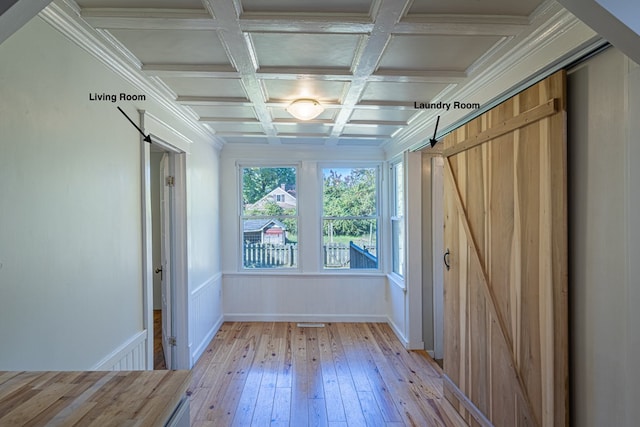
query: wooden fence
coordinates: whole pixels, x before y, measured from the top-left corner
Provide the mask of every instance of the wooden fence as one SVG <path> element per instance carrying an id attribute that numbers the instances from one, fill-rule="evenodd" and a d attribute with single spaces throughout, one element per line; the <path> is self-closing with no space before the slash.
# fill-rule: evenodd
<path id="1" fill-rule="evenodd" d="M 245 243 L 243 253 L 243 264 L 245 268 L 263 268 L 286 267 L 294 267 L 297 265 L 298 251 L 297 245 L 293 244 L 285 244 L 281 245 L 260 243 Z"/>
<path id="2" fill-rule="evenodd" d="M 246 268 L 271 268 L 296 267 L 298 259 L 298 249 L 297 244 L 285 244 L 281 245 L 261 243 L 245 243 L 243 250 L 243 266 Z M 369 252 L 369 250 L 356 245 L 352 241 L 348 244 L 338 243 L 328 243 L 323 246 L 323 265 L 327 268 L 349 268 L 354 269 L 373 268 L 377 268 L 377 257 Z"/>

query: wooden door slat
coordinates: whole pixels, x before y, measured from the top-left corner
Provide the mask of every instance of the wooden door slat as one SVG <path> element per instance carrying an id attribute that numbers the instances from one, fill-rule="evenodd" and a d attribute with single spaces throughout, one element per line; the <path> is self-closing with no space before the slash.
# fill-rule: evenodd
<path id="1" fill-rule="evenodd" d="M 441 141 L 445 158 L 444 233 L 445 249 L 451 249 L 450 268 L 444 275 L 445 344 L 444 348 L 445 396 L 471 426 L 483 425 L 479 412 L 495 426 L 568 426 L 568 325 L 567 280 L 566 99 L 565 72 L 560 71 L 516 95 L 450 133 Z"/>
<path id="2" fill-rule="evenodd" d="M 458 189 L 456 180 L 452 173 L 449 159 L 446 159 L 445 166 L 445 174 L 451 185 L 453 192 L 453 196 L 468 244 L 472 256 L 472 260 L 476 265 L 476 267 L 479 272 L 481 287 L 489 306 L 491 314 L 495 317 L 498 322 L 500 334 L 508 349 L 513 348 L 512 343 L 506 330 L 506 323 L 501 312 L 497 308 L 495 296 L 489 284 L 489 279 L 485 270 L 483 262 L 466 216 L 466 212 Z M 508 367 L 511 374 L 516 380 L 519 386 L 517 391 L 525 403 L 527 410 L 527 414 L 532 420 L 536 420 L 535 413 L 528 393 L 521 375 L 517 368 L 517 364 L 512 352 L 509 352 L 511 359 Z"/>
<path id="3" fill-rule="evenodd" d="M 558 111 L 557 108 L 558 100 L 553 98 L 540 105 L 517 116 L 507 120 L 500 124 L 492 127 L 450 147 L 442 151 L 446 158 L 470 149 L 476 146 L 500 137 L 522 127 L 533 123 L 546 117 L 553 115 Z"/>

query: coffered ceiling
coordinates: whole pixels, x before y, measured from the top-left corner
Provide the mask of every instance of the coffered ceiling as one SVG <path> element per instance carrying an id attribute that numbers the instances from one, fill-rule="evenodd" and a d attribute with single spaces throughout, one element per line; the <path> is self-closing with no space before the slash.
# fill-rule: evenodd
<path id="1" fill-rule="evenodd" d="M 400 137 L 422 121 L 432 119 L 438 112 L 416 109 L 414 103 L 445 101 L 478 102 L 462 91 L 484 68 L 504 57 L 517 42 L 544 22 L 540 17 L 556 2 L 537 0 L 129 0 L 77 0 L 81 19 L 100 32 L 114 50 L 127 56 L 151 83 L 163 89 L 170 102 L 175 102 L 222 143 L 289 144 L 363 146 L 382 146 Z M 297 98 L 314 98 L 326 108 L 316 119 L 305 122 L 294 118 L 284 109 Z"/>

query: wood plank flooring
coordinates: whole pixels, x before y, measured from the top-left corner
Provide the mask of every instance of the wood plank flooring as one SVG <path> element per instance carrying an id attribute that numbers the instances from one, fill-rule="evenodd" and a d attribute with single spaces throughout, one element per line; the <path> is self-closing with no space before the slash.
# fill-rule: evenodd
<path id="1" fill-rule="evenodd" d="M 441 370 L 425 352 L 406 351 L 388 325 L 383 323 L 328 323 L 322 328 L 302 328 L 293 323 L 228 322 L 222 326 L 192 371 L 191 396 L 191 425 L 197 427 L 230 426 L 289 426 L 293 427 L 316 426 L 340 427 L 347 426 L 467 426 L 450 404 L 443 398 Z"/>
<path id="2" fill-rule="evenodd" d="M 154 335 L 154 370 L 166 370 L 167 368 L 165 361 L 163 348 L 162 345 L 162 310 L 153 310 L 154 318 L 154 323 L 153 327 Z"/>

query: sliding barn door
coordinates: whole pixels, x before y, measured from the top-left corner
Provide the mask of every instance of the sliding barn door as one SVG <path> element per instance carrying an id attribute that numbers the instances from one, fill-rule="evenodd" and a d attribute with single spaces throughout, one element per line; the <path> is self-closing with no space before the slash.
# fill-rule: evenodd
<path id="1" fill-rule="evenodd" d="M 445 160 L 445 260 L 449 267 L 445 269 L 445 394 L 470 425 L 521 426 L 562 426 L 568 424 L 567 265 L 565 92 L 565 74 L 560 72 L 508 100 L 450 134 L 442 141 Z"/>

